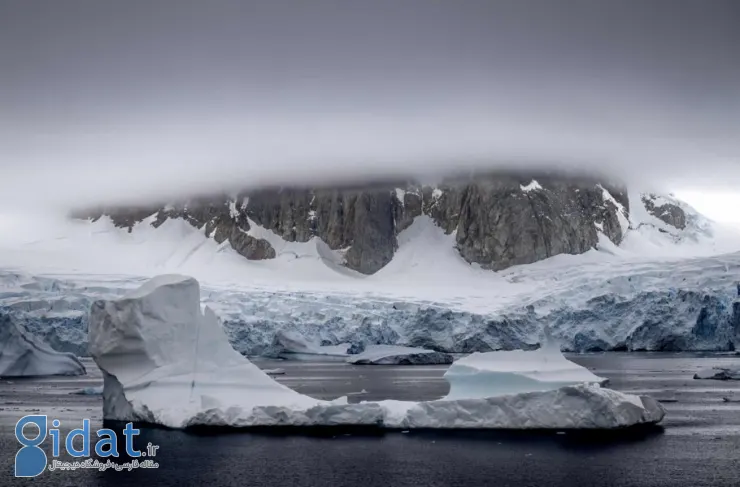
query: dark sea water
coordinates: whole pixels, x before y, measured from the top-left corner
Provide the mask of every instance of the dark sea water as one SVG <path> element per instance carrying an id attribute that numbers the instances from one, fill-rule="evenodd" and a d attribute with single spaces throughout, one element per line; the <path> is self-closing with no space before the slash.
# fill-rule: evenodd
<path id="1" fill-rule="evenodd" d="M 740 401 L 740 382 L 697 381 L 691 378 L 699 368 L 740 363 L 740 357 L 708 354 L 642 354 L 614 353 L 570 357 L 609 379 L 614 389 L 652 395 L 663 401 L 668 413 L 660 429 L 617 436 L 610 434 L 507 434 L 487 432 L 425 432 L 351 433 L 319 430 L 306 435 L 289 432 L 267 434 L 213 431 L 186 432 L 144 427 L 136 442 L 137 448 L 150 443 L 161 446 L 156 457 L 159 468 L 125 472 L 89 470 L 45 472 L 35 479 L 13 479 L 13 461 L 19 446 L 14 435 L 15 422 L 25 414 L 47 414 L 62 420 L 62 431 L 78 426 L 81 418 L 91 417 L 93 430 L 102 426 L 100 397 L 69 394 L 74 390 L 101 383 L 99 371 L 92 364 L 87 378 L 0 380 L 0 485 L 17 485 L 31 482 L 35 485 L 104 486 L 178 486 L 201 485 L 302 487 L 307 486 L 551 486 L 740 486 Z M 421 400 L 436 399 L 448 391 L 442 376 L 446 367 L 350 366 L 342 363 L 257 361 L 262 368 L 283 368 L 286 374 L 275 378 L 303 393 L 326 399 L 348 394 L 351 401 L 388 399 Z"/>

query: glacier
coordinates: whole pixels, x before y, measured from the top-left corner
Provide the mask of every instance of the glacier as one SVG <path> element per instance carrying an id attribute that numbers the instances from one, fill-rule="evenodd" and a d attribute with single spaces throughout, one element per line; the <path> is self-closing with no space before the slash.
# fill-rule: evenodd
<path id="1" fill-rule="evenodd" d="M 28 377 L 58 375 L 84 375 L 87 371 L 80 361 L 72 354 L 55 351 L 45 344 L 38 338 L 30 334 L 8 316 L 0 316 L 0 377 Z"/>
<path id="2" fill-rule="evenodd" d="M 173 272 L 193 275 L 203 283 L 201 301 L 217 315 L 234 349 L 247 356 L 290 354 L 290 347 L 279 348 L 287 335 L 316 348 L 311 354 L 291 354 L 291 358 L 316 356 L 316 352 L 340 356 L 372 345 L 393 345 L 427 349 L 450 354 L 538 348 L 544 325 L 549 325 L 565 352 L 630 351 L 730 351 L 740 344 L 740 253 L 720 253 L 739 246 L 713 239 L 714 227 L 694 214 L 687 230 L 668 233 L 662 222 L 636 207 L 630 210 L 629 231 L 619 248 L 602 238 L 598 247 L 580 255 L 560 255 L 532 264 L 494 272 L 466 263 L 455 249 L 455 235 L 446 233 L 427 218 L 419 217 L 399 236 L 399 247 L 392 261 L 373 276 L 362 276 L 341 267 L 320 241 L 285 242 L 272 261 L 246 261 L 227 245 L 220 245 L 184 221 L 168 221 L 156 230 L 144 222 L 127 233 L 103 219 L 97 222 L 66 222 L 63 226 L 45 225 L 40 236 L 5 233 L 0 238 L 0 316 L 8 316 L 58 351 L 87 356 L 88 313 L 93 300 L 118 298 L 154 275 Z"/>
<path id="3" fill-rule="evenodd" d="M 207 425 L 242 427 L 267 426 L 370 426 L 384 428 L 612 429 L 661 422 L 665 410 L 652 398 L 627 395 L 591 384 L 578 384 L 552 390 L 503 395 L 418 402 L 386 401 L 348 404 L 346 397 L 327 402 L 303 395 L 275 381 L 231 347 L 214 313 L 207 306 L 201 312 L 199 284 L 195 279 L 175 274 L 157 277 L 119 298 L 94 302 L 90 312 L 90 353 L 103 373 L 103 417 L 109 420 L 142 421 L 177 428 Z"/>
<path id="4" fill-rule="evenodd" d="M 622 351 L 729 351 L 740 347 L 740 304 L 737 281 L 740 276 L 740 253 L 670 262 L 565 265 L 531 266 L 498 275 L 513 287 L 524 285 L 524 291 L 481 303 L 476 296 L 401 296 L 395 292 L 383 294 L 381 289 L 368 292 L 356 291 L 268 289 L 246 285 L 203 285 L 202 302 L 215 312 L 234 348 L 246 356 L 271 355 L 277 335 L 283 332 L 298 334 L 305 342 L 329 345 L 351 344 L 408 346 L 450 353 L 465 353 L 536 348 L 540 344 L 542 327 L 548 324 L 566 352 Z M 22 272 L 0 271 L 0 316 L 9 316 L 56 350 L 87 356 L 88 309 L 94 300 L 116 298 L 145 281 L 137 276 L 35 275 Z"/>

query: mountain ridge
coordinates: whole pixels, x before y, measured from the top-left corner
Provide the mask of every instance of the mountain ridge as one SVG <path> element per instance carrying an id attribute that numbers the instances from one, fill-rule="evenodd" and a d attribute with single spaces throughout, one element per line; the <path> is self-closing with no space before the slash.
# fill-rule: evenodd
<path id="1" fill-rule="evenodd" d="M 273 259 L 277 255 L 273 244 L 253 232 L 255 225 L 268 230 L 287 242 L 306 242 L 316 236 L 338 254 L 346 267 L 364 274 L 374 274 L 391 262 L 398 249 L 398 235 L 419 216 L 427 215 L 448 235 L 454 235 L 456 250 L 466 261 L 494 271 L 536 262 L 561 254 L 580 254 L 599 246 L 601 234 L 616 246 L 621 244 L 630 226 L 630 206 L 635 204 L 625 187 L 590 176 L 579 177 L 548 174 L 481 174 L 450 178 L 434 186 L 411 182 L 391 182 L 339 187 L 313 188 L 290 187 L 270 188 L 186 199 L 173 203 L 134 207 L 110 207 L 75 211 L 74 217 L 95 220 L 107 215 L 116 227 L 130 229 L 148 218 L 155 229 L 170 219 L 182 219 L 219 243 L 227 242 L 239 254 L 249 260 Z M 685 210 L 674 201 L 653 195 L 643 195 L 639 206 L 659 221 L 663 231 L 667 226 L 679 232 L 686 228 L 688 216 Z"/>

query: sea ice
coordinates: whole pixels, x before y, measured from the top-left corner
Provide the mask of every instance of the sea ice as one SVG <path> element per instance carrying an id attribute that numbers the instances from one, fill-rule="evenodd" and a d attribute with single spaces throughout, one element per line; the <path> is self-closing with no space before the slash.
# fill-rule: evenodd
<path id="1" fill-rule="evenodd" d="M 445 353 L 426 349 L 391 345 L 372 345 L 366 347 L 364 351 L 347 359 L 347 362 L 358 365 L 427 365 L 450 364 L 454 363 L 452 355 Z"/>
<path id="2" fill-rule="evenodd" d="M 90 319 L 90 353 L 104 374 L 103 413 L 105 419 L 143 421 L 178 428 L 201 425 L 247 426 L 318 426 L 361 425 L 390 428 L 508 428 L 521 429 L 544 428 L 618 428 L 661 421 L 664 415 L 664 409 L 652 398 L 632 396 L 585 383 L 551 390 L 482 398 L 478 397 L 422 402 L 385 401 L 348 404 L 345 397 L 326 402 L 300 394 L 276 382 L 230 346 L 216 317 L 208 307 L 201 313 L 198 281 L 184 276 L 167 275 L 157 277 L 120 299 L 98 301 L 93 304 Z"/>
<path id="3" fill-rule="evenodd" d="M 61 375 L 82 375 L 86 373 L 84 366 L 73 354 L 57 352 L 26 331 L 17 323 L 8 316 L 0 316 L 0 377 L 38 376 Z"/>

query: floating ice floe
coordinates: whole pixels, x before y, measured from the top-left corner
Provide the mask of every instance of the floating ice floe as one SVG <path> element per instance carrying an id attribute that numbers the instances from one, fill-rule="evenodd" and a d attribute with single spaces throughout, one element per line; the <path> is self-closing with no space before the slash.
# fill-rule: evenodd
<path id="1" fill-rule="evenodd" d="M 660 422 L 665 411 L 653 398 L 633 396 L 602 388 L 597 384 L 582 383 L 553 389 L 501 395 L 499 388 L 492 384 L 490 397 L 484 397 L 483 386 L 479 385 L 471 397 L 444 398 L 425 402 L 385 401 L 348 404 L 346 397 L 325 401 L 306 396 L 278 383 L 231 347 L 214 313 L 207 307 L 201 313 L 198 281 L 189 277 L 169 275 L 157 277 L 120 299 L 94 302 L 90 317 L 90 353 L 104 374 L 103 413 L 105 419 L 148 422 L 176 428 L 206 425 L 240 427 L 271 426 L 368 426 L 397 429 L 424 428 L 567 429 L 612 429 Z M 451 374 L 447 378 L 454 390 L 463 390 L 455 384 L 458 376 Z"/>
<path id="2" fill-rule="evenodd" d="M 0 377 L 42 376 L 59 375 L 82 375 L 87 372 L 84 367 L 74 354 L 57 352 L 48 346 L 39 339 L 28 333 L 17 323 L 9 317 L 0 315 Z"/>
<path id="3" fill-rule="evenodd" d="M 103 386 L 96 386 L 92 387 L 87 387 L 71 392 L 71 394 L 76 395 L 102 395 L 103 391 Z"/>
<path id="4" fill-rule="evenodd" d="M 366 347 L 364 351 L 347 359 L 347 362 L 358 365 L 430 365 L 449 364 L 453 363 L 453 356 L 449 354 L 432 350 L 419 348 L 389 345 L 372 345 Z"/>
<path id="5" fill-rule="evenodd" d="M 591 384 L 606 385 L 608 379 L 597 376 L 585 368 L 565 358 L 561 352 L 559 346 L 548 336 L 542 348 L 532 351 L 504 351 L 480 353 L 474 353 L 456 361 L 444 375 L 451 387 L 447 399 L 477 398 L 537 391 L 546 391 L 579 384 Z"/>
<path id="6" fill-rule="evenodd" d="M 730 368 L 714 367 L 716 368 L 703 369 L 694 375 L 694 379 L 721 380 L 736 380 L 740 381 L 740 367 L 736 368 Z"/>

